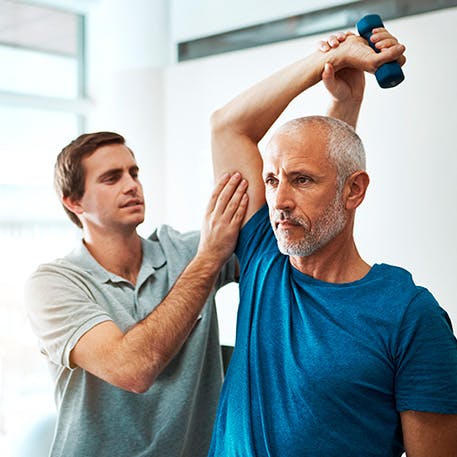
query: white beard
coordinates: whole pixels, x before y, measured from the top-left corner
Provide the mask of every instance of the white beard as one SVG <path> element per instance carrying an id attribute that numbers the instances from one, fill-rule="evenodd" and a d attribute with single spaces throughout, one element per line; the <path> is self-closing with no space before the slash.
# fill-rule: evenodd
<path id="1" fill-rule="evenodd" d="M 289 220 L 293 223 L 300 225 L 306 231 L 303 239 L 293 241 L 289 239 L 288 230 L 284 230 L 279 227 L 274 230 L 280 252 L 286 255 L 305 257 L 312 254 L 324 246 L 342 232 L 347 220 L 347 218 L 341 196 L 341 192 L 338 191 L 333 201 L 316 221 L 312 230 L 307 221 L 299 217 L 289 216 L 286 212 L 280 211 L 282 219 Z"/>

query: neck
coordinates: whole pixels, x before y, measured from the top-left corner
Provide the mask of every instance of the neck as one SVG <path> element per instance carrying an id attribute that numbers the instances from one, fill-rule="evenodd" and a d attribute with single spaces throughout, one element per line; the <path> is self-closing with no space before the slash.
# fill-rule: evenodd
<path id="1" fill-rule="evenodd" d="M 316 279 L 331 283 L 349 283 L 363 278 L 369 271 L 371 267 L 362 259 L 357 250 L 352 234 L 344 231 L 326 245 L 314 253 L 307 257 L 290 256 L 290 261 L 293 266 L 303 273 Z"/>
<path id="2" fill-rule="evenodd" d="M 142 261 L 142 248 L 141 239 L 135 230 L 127 234 L 123 233 L 106 233 L 99 234 L 93 231 L 85 231 L 83 240 L 85 245 L 96 261 L 108 271 L 124 278 L 134 284 L 136 283 Z"/>

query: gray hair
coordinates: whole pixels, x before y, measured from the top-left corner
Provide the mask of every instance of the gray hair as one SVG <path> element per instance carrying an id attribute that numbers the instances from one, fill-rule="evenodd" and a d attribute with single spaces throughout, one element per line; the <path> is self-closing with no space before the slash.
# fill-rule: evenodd
<path id="1" fill-rule="evenodd" d="M 325 116 L 309 116 L 291 120 L 279 128 L 277 133 L 282 134 L 296 134 L 301 135 L 301 129 L 307 125 L 312 125 L 320 131 L 325 133 L 327 140 L 327 149 L 328 157 L 337 168 L 338 178 L 337 186 L 339 191 L 342 189 L 347 178 L 352 174 L 357 171 L 366 169 L 366 160 L 364 147 L 360 138 L 352 127 L 343 121 L 333 118 Z"/>

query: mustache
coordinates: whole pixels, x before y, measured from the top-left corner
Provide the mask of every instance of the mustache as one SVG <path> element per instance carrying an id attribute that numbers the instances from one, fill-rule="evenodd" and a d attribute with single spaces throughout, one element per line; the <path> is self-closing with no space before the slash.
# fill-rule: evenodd
<path id="1" fill-rule="evenodd" d="M 276 225 L 280 223 L 281 222 L 287 222 L 307 228 L 308 226 L 307 222 L 302 218 L 301 217 L 292 215 L 289 211 L 275 211 L 274 215 L 273 216 L 273 221 L 274 219 Z"/>

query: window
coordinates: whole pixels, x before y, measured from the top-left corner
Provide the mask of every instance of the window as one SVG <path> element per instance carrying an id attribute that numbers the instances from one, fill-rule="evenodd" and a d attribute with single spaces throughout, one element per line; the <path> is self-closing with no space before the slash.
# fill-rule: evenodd
<path id="1" fill-rule="evenodd" d="M 24 282 L 38 264 L 52 259 L 72 248 L 79 231 L 69 221 L 58 203 L 53 187 L 53 166 L 57 154 L 62 147 L 81 132 L 88 104 L 84 98 L 84 16 L 77 14 L 11 0 L 0 0 L 0 58 L 2 65 L 0 76 L 0 123 L 2 130 L 0 137 L 0 251 L 2 255 L 0 266 L 0 285 L 2 292 L 0 296 L 0 455 L 9 455 L 21 438 L 28 425 L 53 410 L 52 384 L 43 358 L 39 353 L 37 343 L 27 321 L 23 301 Z"/>
<path id="2" fill-rule="evenodd" d="M 60 55 L 54 55 L 38 51 L 12 47 L 7 45 L 0 45 L 0 60 L 9 64 L 5 66 L 0 73 L 0 87 L 4 90 L 19 93 L 33 94 L 54 97 L 73 98 L 77 97 L 77 60 L 71 57 Z"/>

